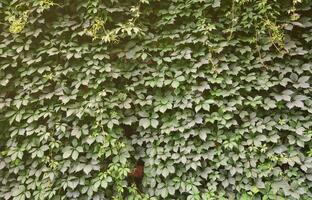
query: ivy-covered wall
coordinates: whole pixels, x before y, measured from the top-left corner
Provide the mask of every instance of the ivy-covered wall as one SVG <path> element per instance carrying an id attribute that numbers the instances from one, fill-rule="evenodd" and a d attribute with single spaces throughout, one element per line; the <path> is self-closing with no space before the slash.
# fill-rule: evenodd
<path id="1" fill-rule="evenodd" d="M 1 0 L 0 7 L 0 199 L 9 200 L 68 200 L 140 199 L 197 200 L 217 200 L 228 199 L 249 200 L 288 199 L 312 200 L 312 86 L 312 0 Z"/>

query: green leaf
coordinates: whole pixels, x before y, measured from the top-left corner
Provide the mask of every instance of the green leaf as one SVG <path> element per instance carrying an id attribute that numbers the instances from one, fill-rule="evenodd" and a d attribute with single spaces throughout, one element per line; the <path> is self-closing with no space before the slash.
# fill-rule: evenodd
<path id="1" fill-rule="evenodd" d="M 220 5 L 221 1 L 219 0 L 214 0 L 214 2 L 212 6 L 213 8 L 220 7 Z"/>
<path id="2" fill-rule="evenodd" d="M 144 127 L 144 129 L 148 128 L 151 124 L 151 121 L 147 118 L 142 118 L 141 120 L 140 118 L 139 125 L 143 127 Z"/>
<path id="3" fill-rule="evenodd" d="M 179 84 L 179 82 L 174 80 L 174 82 L 173 80 L 171 86 L 174 88 L 178 88 Z"/>
<path id="4" fill-rule="evenodd" d="M 86 165 L 83 169 L 84 172 L 88 175 L 92 170 L 92 166 L 90 165 Z"/>
<path id="5" fill-rule="evenodd" d="M 206 141 L 207 135 L 207 133 L 203 131 L 200 131 L 199 136 L 203 141 Z"/>
<path id="6" fill-rule="evenodd" d="M 158 124 L 159 124 L 158 120 L 154 119 L 151 120 L 151 125 L 153 128 L 157 128 Z"/>
<path id="7" fill-rule="evenodd" d="M 254 194 L 258 193 L 259 191 L 259 189 L 255 186 L 253 186 L 251 190 Z"/>
<path id="8" fill-rule="evenodd" d="M 145 54 L 144 52 L 141 56 L 142 60 L 145 60 L 147 56 L 146 52 Z"/>
<path id="9" fill-rule="evenodd" d="M 79 154 L 79 152 L 74 150 L 71 155 L 72 155 L 73 160 L 76 160 L 78 158 Z"/>
<path id="10" fill-rule="evenodd" d="M 65 159 L 70 157 L 73 151 L 71 150 L 73 149 L 66 149 L 63 154 L 63 158 L 65 158 Z"/>

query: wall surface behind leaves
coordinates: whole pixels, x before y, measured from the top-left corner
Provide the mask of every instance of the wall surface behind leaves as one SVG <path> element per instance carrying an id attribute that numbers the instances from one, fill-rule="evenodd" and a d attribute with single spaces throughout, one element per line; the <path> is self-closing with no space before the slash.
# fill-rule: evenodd
<path id="1" fill-rule="evenodd" d="M 312 178 L 312 92 L 312 2 L 308 0 L 91 0 L 1 0 L 0 8 L 0 198 L 5 200 L 84 199 L 102 200 L 111 199 L 161 199 L 206 200 L 235 199 L 245 200 L 262 199 L 311 200 Z M 144 169 L 143 179 L 139 174 Z M 139 169 L 136 163 L 142 162 Z"/>

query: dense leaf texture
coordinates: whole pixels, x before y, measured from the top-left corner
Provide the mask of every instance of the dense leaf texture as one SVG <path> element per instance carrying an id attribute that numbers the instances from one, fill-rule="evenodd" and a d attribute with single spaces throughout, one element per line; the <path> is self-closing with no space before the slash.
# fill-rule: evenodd
<path id="1" fill-rule="evenodd" d="M 19 1 L 3 0 L 0 6 L 0 199 L 7 199 L 174 199 L 311 199 L 312 179 L 312 98 L 312 4 L 310 0 L 239 0 L 143 0 L 139 1 L 117 0 L 68 0 L 62 1 L 40 0 Z M 144 160 L 144 175 L 140 193 L 127 177 L 139 159 Z"/>

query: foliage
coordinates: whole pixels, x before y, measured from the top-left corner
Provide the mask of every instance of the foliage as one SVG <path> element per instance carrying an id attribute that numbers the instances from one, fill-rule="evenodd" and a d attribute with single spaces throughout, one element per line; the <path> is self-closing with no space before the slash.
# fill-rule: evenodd
<path id="1" fill-rule="evenodd" d="M 98 0 L 3 0 L 0 4 L 0 109 L 0 199 L 22 200 L 27 199 L 179 199 L 191 200 L 238 199 L 311 199 L 312 179 L 312 101 L 311 97 L 312 55 L 312 2 L 308 0 L 112 0 L 105 1 Z M 144 161 L 144 178 L 140 187 L 127 179 L 139 159 Z"/>

